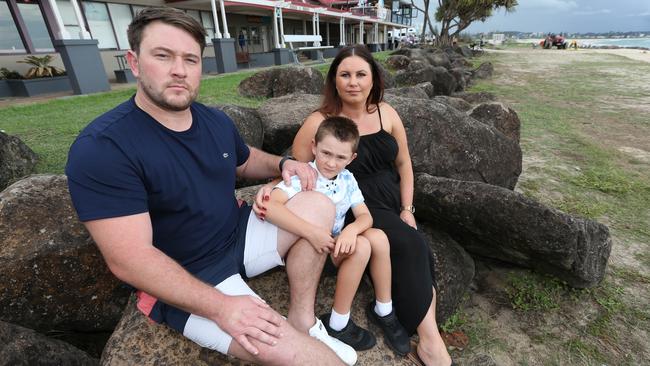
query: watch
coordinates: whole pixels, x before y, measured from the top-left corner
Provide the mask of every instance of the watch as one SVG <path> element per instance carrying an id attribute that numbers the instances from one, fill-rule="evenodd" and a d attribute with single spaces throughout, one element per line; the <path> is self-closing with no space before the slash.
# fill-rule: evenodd
<path id="1" fill-rule="evenodd" d="M 283 168 L 284 163 L 288 160 L 294 160 L 296 159 L 292 156 L 290 155 L 286 155 L 284 156 L 283 156 L 279 163 L 279 169 L 281 173 Z"/>
<path id="2" fill-rule="evenodd" d="M 411 205 L 407 206 L 403 206 L 399 209 L 402 211 L 408 211 L 414 214 L 415 212 L 415 206 Z"/>

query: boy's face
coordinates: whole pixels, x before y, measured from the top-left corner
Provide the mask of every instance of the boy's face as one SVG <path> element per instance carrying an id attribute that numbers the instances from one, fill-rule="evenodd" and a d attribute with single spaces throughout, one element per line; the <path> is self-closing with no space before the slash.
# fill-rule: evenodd
<path id="1" fill-rule="evenodd" d="M 343 142 L 331 135 L 325 135 L 323 139 L 317 143 L 312 139 L 312 151 L 315 157 L 315 163 L 318 169 L 323 176 L 328 179 L 332 179 L 337 175 L 358 155 L 352 151 L 353 142 Z"/>

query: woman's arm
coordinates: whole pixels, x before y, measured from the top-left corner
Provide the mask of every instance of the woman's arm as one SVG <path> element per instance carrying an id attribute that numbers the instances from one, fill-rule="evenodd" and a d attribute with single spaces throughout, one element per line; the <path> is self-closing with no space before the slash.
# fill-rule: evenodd
<path id="1" fill-rule="evenodd" d="M 391 135 L 396 139 L 398 146 L 398 154 L 395 161 L 395 165 L 400 177 L 400 191 L 401 207 L 413 206 L 414 184 L 414 175 L 407 140 L 406 132 L 403 124 L 398 114 L 390 105 L 383 103 L 381 107 L 383 113 L 390 122 L 389 126 Z M 400 211 L 400 217 L 405 223 L 417 229 L 417 227 L 413 213 L 407 210 Z"/>
<path id="2" fill-rule="evenodd" d="M 319 112 L 314 112 L 306 118 L 304 122 L 294 138 L 292 149 L 292 154 L 298 161 L 307 162 L 312 161 L 314 157 L 311 147 L 312 147 L 312 141 L 314 138 L 318 127 L 325 117 Z"/>

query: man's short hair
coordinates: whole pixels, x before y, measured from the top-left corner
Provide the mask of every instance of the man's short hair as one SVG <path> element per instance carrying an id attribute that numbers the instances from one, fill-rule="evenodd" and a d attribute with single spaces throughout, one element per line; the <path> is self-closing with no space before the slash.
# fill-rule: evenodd
<path id="1" fill-rule="evenodd" d="M 342 142 L 352 142 L 352 153 L 356 152 L 360 138 L 358 129 L 355 122 L 348 118 L 340 116 L 333 116 L 325 119 L 318 127 L 315 137 L 315 142 L 318 143 L 323 140 L 325 136 L 329 135 L 333 136 L 338 140 Z"/>
<path id="2" fill-rule="evenodd" d="M 187 32 L 199 43 L 202 54 L 206 44 L 205 37 L 208 35 L 202 25 L 196 20 L 181 10 L 170 7 L 148 7 L 137 13 L 137 14 L 130 24 L 127 30 L 127 34 L 130 47 L 134 52 L 139 53 L 144 29 L 151 23 L 157 21 L 179 28 Z"/>

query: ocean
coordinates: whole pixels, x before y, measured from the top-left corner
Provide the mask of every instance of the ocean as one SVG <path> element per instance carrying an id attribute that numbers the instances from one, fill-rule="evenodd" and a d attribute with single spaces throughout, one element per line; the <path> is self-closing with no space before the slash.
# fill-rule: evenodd
<path id="1" fill-rule="evenodd" d="M 631 47 L 641 47 L 650 48 L 650 38 L 626 38 L 622 39 L 577 39 L 579 44 L 588 44 L 594 46 L 608 46 Z"/>

